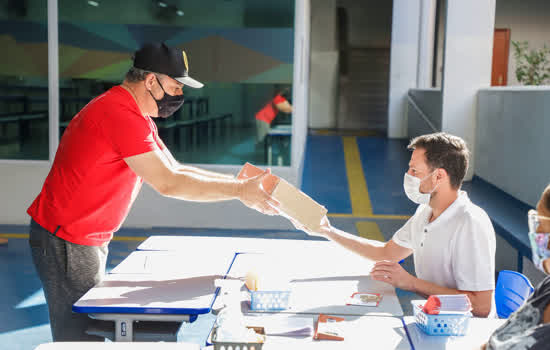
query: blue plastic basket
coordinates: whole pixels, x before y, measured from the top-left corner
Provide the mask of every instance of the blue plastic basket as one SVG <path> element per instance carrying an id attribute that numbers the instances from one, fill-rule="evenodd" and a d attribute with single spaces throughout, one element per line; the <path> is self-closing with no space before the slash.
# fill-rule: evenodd
<path id="1" fill-rule="evenodd" d="M 420 300 L 414 300 L 410 302 L 413 304 L 413 310 L 416 323 L 422 331 L 429 335 L 446 336 L 454 335 L 455 336 L 460 336 L 465 335 L 468 330 L 470 317 L 472 317 L 472 313 L 462 314 L 446 314 L 432 315 L 424 313 L 421 306 L 426 301 Z"/>
<path id="2" fill-rule="evenodd" d="M 250 309 L 256 311 L 272 311 L 283 310 L 288 309 L 289 305 L 290 295 L 291 291 L 251 291 L 251 305 Z"/>

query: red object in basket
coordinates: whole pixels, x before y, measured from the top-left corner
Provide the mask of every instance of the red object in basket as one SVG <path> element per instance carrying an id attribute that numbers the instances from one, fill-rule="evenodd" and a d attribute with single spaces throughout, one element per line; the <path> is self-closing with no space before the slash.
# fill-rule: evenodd
<path id="1" fill-rule="evenodd" d="M 433 315 L 437 315 L 441 313 L 447 313 L 445 314 L 454 313 L 458 314 L 470 312 L 472 308 L 470 300 L 466 294 L 457 294 L 453 295 L 432 295 L 428 297 L 428 299 L 424 305 L 422 311 L 427 314 Z"/>

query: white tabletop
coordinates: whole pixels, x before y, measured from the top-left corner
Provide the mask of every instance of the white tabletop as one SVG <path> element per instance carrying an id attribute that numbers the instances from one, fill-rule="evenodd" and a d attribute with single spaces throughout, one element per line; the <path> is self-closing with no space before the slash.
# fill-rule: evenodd
<path id="1" fill-rule="evenodd" d="M 188 343 L 154 342 L 134 342 L 130 343 L 124 342 L 54 342 L 39 345 L 35 350 L 72 350 L 76 349 L 83 350 L 100 350 L 104 349 L 111 350 L 147 350 L 151 349 L 168 350 L 200 350 L 200 345 Z"/>
<path id="2" fill-rule="evenodd" d="M 279 312 L 301 314 L 318 314 L 323 313 L 337 315 L 355 315 L 402 316 L 403 312 L 393 286 L 389 284 L 372 280 L 369 275 L 373 262 L 334 245 L 329 245 L 312 250 L 302 249 L 299 254 L 286 253 L 266 254 L 239 254 L 236 258 L 228 276 L 242 278 L 250 271 L 262 271 L 264 266 L 270 266 L 268 275 L 277 275 L 281 279 L 290 281 L 291 295 L 289 309 Z M 347 300 L 354 292 L 366 292 L 379 293 L 383 296 L 379 306 L 373 307 L 346 305 Z"/>
<path id="3" fill-rule="evenodd" d="M 203 251 L 194 250 L 189 252 L 147 251 L 134 251 L 111 271 L 112 274 L 147 274 L 162 275 L 183 276 L 187 277 L 191 276 L 222 275 L 226 274 L 234 258 L 235 254 L 231 251 L 223 252 L 216 254 L 207 254 Z"/>
<path id="4" fill-rule="evenodd" d="M 317 249 L 321 247 L 334 247 L 337 245 L 325 240 L 321 241 L 307 240 L 279 239 L 250 238 L 232 237 L 204 237 L 182 236 L 152 236 L 139 245 L 137 249 L 139 250 L 185 252 L 199 251 L 205 254 L 217 254 L 229 252 L 258 252 L 262 253 L 283 252 L 287 251 L 296 254 L 305 249 L 310 250 Z"/>
<path id="5" fill-rule="evenodd" d="M 412 349 L 405 333 L 401 319 L 392 317 L 362 316 L 364 317 L 344 316 L 345 320 L 339 326 L 344 337 L 344 341 L 324 340 L 313 340 L 312 336 L 300 337 L 276 336 L 267 336 L 266 341 L 262 349 L 266 350 L 285 349 L 310 349 L 314 350 L 321 349 L 375 349 Z M 256 317 L 257 321 L 250 321 L 250 326 L 263 326 L 265 321 L 270 319 L 268 315 L 262 314 L 261 317 Z M 293 315 L 279 315 L 276 317 L 293 317 Z M 317 318 L 312 316 L 312 322 Z M 247 322 L 252 318 L 247 317 Z"/>
<path id="6" fill-rule="evenodd" d="M 73 311 L 91 313 L 117 313 L 176 314 L 189 313 L 184 310 L 190 310 L 191 314 L 209 312 L 215 296 L 215 289 L 214 280 L 223 277 L 222 275 L 202 275 L 198 273 L 190 273 L 185 277 L 158 276 L 149 274 L 108 274 L 104 280 L 90 290 L 73 305 Z"/>
<path id="7" fill-rule="evenodd" d="M 507 320 L 504 319 L 497 319 L 475 318 L 470 319 L 468 332 L 463 336 L 431 336 L 424 333 L 420 328 L 416 326 L 415 319 L 411 316 L 406 316 L 403 320 L 415 349 L 437 350 L 440 349 L 450 350 L 479 349 L 482 344 L 486 343 L 492 333 Z"/>

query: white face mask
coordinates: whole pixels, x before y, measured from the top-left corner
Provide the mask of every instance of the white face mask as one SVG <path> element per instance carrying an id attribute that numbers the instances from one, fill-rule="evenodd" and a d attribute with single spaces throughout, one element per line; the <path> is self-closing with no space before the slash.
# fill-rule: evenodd
<path id="1" fill-rule="evenodd" d="M 420 186 L 423 181 L 432 175 L 435 171 L 429 174 L 425 177 L 421 179 L 405 173 L 404 180 L 404 190 L 408 198 L 415 203 L 420 204 L 428 204 L 430 200 L 432 194 L 435 190 L 439 184 L 438 184 L 428 193 L 420 193 Z"/>

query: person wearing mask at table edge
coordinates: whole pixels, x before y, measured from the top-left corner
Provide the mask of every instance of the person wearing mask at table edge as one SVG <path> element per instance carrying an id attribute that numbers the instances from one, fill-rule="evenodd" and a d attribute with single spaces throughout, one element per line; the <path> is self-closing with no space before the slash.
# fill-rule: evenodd
<path id="1" fill-rule="evenodd" d="M 125 219 L 144 181 L 163 196 L 189 201 L 208 202 L 238 199 L 247 206 L 265 214 L 276 215 L 279 203 L 261 189 L 261 181 L 270 171 L 248 180 L 238 180 L 231 176 L 180 164 L 174 158 L 158 135 L 158 131 L 152 118 L 167 118 L 183 105 L 183 87 L 200 88 L 204 85 L 188 76 L 189 68 L 186 53 L 161 43 L 145 45 L 135 53 L 133 63 L 121 85 L 114 87 L 91 101 L 72 119 L 62 137 L 53 164 L 40 193 L 26 212 L 32 217 L 29 240 L 34 264 L 43 285 L 49 312 L 53 341 L 105 340 L 85 333 L 91 319 L 85 314 L 72 313 L 72 304 L 99 282 L 104 274 L 108 244 Z"/>
<path id="2" fill-rule="evenodd" d="M 494 277 L 496 241 L 494 229 L 486 212 L 471 202 L 466 192 L 460 190 L 468 167 L 469 153 L 467 146 L 461 138 L 445 133 L 434 133 L 414 138 L 407 147 L 412 150 L 409 168 L 404 177 L 404 189 L 408 198 L 419 205 L 414 215 L 393 235 L 392 239 L 382 245 L 332 227 L 325 216 L 319 232 L 312 232 L 294 223 L 299 229 L 325 237 L 356 253 L 376 262 L 371 273 L 372 279 L 389 283 L 396 287 L 426 296 L 440 294 L 467 294 L 472 304 L 473 314 L 479 317 L 493 317 L 496 313 L 493 294 L 495 285 Z M 416 277 L 406 272 L 398 262 L 413 253 Z"/>
<path id="3" fill-rule="evenodd" d="M 543 192 L 535 210 L 530 210 L 528 214 L 529 232 L 533 261 L 536 267 L 547 275 L 535 289 L 534 293 L 529 297 L 525 304 L 509 316 L 506 322 L 491 335 L 488 342 L 482 349 L 489 350 L 541 350 L 550 348 L 550 248 L 549 244 L 550 230 L 550 185 L 548 185 Z"/>

